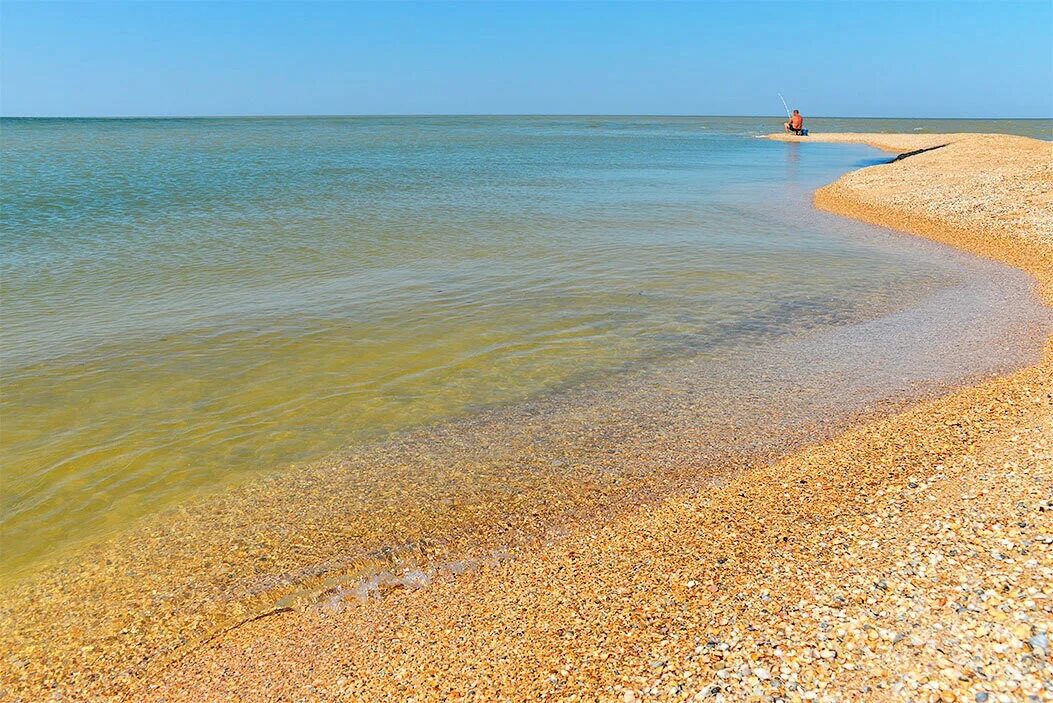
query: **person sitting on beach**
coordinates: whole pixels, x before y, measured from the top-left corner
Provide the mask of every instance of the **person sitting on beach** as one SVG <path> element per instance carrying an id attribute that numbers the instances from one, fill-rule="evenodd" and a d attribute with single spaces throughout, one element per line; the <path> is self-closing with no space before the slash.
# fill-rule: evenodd
<path id="1" fill-rule="evenodd" d="M 795 134 L 800 134 L 803 127 L 803 117 L 800 115 L 799 110 L 795 109 L 792 116 L 788 122 L 784 123 L 784 130 L 788 133 L 792 131 Z"/>

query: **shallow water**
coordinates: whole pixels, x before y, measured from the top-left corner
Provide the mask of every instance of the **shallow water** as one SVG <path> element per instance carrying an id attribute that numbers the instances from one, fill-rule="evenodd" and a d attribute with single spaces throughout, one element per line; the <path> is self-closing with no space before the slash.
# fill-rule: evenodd
<path id="1" fill-rule="evenodd" d="M 558 118 L 348 118 L 205 120 L 3 120 L 3 229 L 2 568 L 14 574 L 66 545 L 112 532 L 152 512 L 222 486 L 406 430 L 644 372 L 698 363 L 713 405 L 785 391 L 786 370 L 759 377 L 740 361 L 775 341 L 835 329 L 855 330 L 841 343 L 817 347 L 811 388 L 847 375 L 861 384 L 841 384 L 825 408 L 857 409 L 845 391 L 881 399 L 914 383 L 946 383 L 1026 361 L 1036 348 L 1032 328 L 1043 317 L 1022 276 L 949 250 L 810 211 L 809 192 L 846 170 L 884 157 L 866 147 L 814 144 L 805 148 L 753 139 L 773 126 L 759 119 L 562 117 Z M 866 380 L 854 364 L 862 353 L 885 359 Z M 958 331 L 986 332 L 963 344 L 938 344 Z M 847 128 L 911 131 L 914 123 L 859 125 Z M 799 369 L 815 360 L 803 354 L 785 369 Z"/>

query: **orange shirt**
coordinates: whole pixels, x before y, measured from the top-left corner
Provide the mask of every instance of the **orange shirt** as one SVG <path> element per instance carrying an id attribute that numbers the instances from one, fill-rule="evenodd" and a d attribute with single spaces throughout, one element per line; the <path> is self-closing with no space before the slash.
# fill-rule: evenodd
<path id="1" fill-rule="evenodd" d="M 803 117 L 799 114 L 795 114 L 791 117 L 790 124 L 791 128 L 796 129 L 801 129 L 803 122 Z"/>

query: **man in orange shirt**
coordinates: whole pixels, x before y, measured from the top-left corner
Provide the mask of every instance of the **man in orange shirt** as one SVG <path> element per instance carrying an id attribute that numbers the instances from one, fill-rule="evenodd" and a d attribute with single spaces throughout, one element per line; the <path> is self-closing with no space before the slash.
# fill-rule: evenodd
<path id="1" fill-rule="evenodd" d="M 803 126 L 803 119 L 798 110 L 795 109 L 792 116 L 788 122 L 784 124 L 784 130 L 788 133 L 792 131 L 799 134 Z"/>

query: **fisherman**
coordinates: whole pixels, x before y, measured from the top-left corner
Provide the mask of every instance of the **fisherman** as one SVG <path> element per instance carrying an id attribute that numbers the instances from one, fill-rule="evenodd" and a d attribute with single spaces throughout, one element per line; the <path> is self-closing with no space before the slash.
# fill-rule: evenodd
<path id="1" fill-rule="evenodd" d="M 803 122 L 803 118 L 797 109 L 795 109 L 792 116 L 788 122 L 784 123 L 784 129 L 786 133 L 792 132 L 797 135 L 802 134 Z"/>

